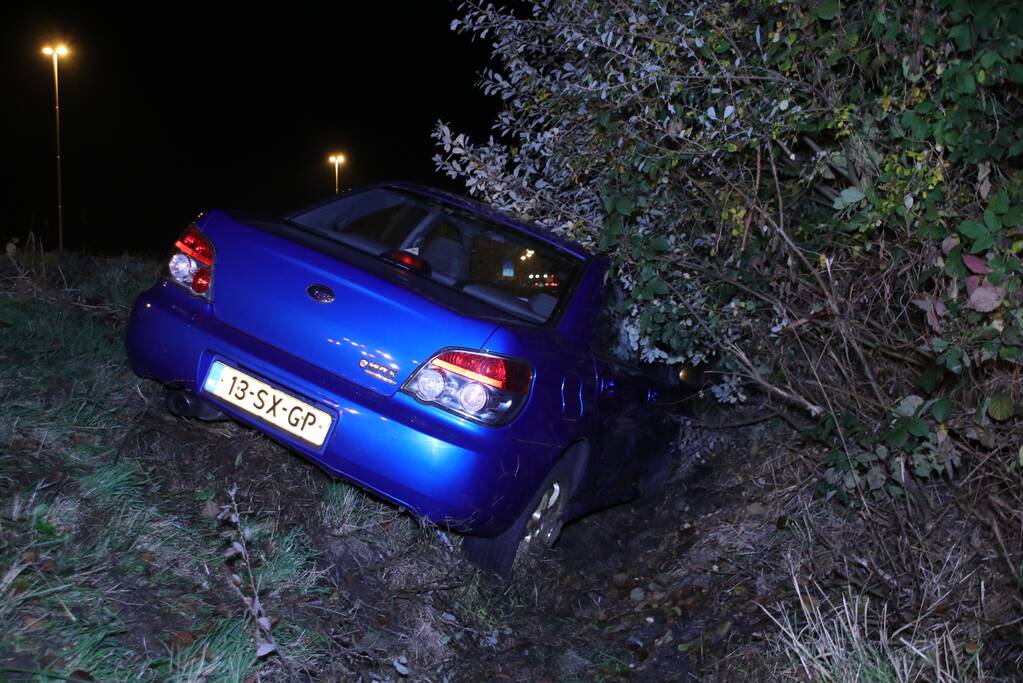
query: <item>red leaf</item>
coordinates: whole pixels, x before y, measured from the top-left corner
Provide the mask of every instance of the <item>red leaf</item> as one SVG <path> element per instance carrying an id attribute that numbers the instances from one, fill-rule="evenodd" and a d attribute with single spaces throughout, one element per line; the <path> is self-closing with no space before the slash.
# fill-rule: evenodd
<path id="1" fill-rule="evenodd" d="M 972 296 L 972 295 L 979 285 L 980 284 L 980 280 L 979 276 L 973 275 L 965 278 L 965 283 L 968 295 Z"/>
<path id="2" fill-rule="evenodd" d="M 942 250 L 945 255 L 948 255 L 952 249 L 953 249 L 959 244 L 959 240 L 957 236 L 950 235 L 943 240 L 942 245 Z"/>
<path id="3" fill-rule="evenodd" d="M 970 271 L 976 274 L 985 275 L 989 273 L 990 269 L 984 260 L 974 255 L 963 255 L 962 258 L 964 263 Z"/>

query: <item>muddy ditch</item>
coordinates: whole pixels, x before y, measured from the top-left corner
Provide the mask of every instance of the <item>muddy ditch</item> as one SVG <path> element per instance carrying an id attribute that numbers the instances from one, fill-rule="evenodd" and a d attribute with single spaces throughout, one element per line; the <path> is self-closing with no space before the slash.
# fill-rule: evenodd
<path id="1" fill-rule="evenodd" d="M 458 538 L 417 524 L 408 514 L 337 482 L 300 457 L 255 432 L 230 422 L 205 423 L 174 418 L 163 411 L 155 387 L 146 387 L 150 404 L 120 445 L 123 455 L 139 460 L 162 489 L 165 504 L 213 529 L 212 515 L 223 502 L 228 482 L 237 485 L 245 510 L 282 532 L 301 528 L 316 555 L 322 593 L 302 600 L 263 601 L 269 614 L 281 622 L 298 623 L 324 636 L 331 652 L 333 672 L 321 665 L 306 672 L 310 677 L 353 676 L 373 680 L 680 680 L 706 669 L 706 663 L 725 656 L 736 641 L 747 642 L 771 626 L 758 604 L 772 600 L 773 582 L 743 575 L 731 557 L 738 536 L 753 548 L 754 536 L 776 533 L 777 521 L 763 519 L 767 507 L 756 501 L 770 493 L 769 487 L 750 479 L 749 459 L 763 448 L 770 433 L 765 424 L 734 430 L 706 429 L 687 419 L 681 423 L 672 476 L 658 498 L 599 512 L 568 526 L 553 552 L 507 586 L 480 573 L 458 558 Z M 214 601 L 237 610 L 237 597 L 229 591 Z"/>

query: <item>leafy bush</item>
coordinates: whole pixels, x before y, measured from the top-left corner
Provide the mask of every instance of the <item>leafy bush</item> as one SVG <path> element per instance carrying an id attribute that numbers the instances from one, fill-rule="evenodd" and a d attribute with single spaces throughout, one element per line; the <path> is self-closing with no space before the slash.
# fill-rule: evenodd
<path id="1" fill-rule="evenodd" d="M 467 1 L 452 28 L 492 42 L 500 69 L 484 72 L 480 86 L 505 102 L 490 140 L 474 143 L 441 122 L 436 129 L 438 169 L 465 180 L 469 192 L 608 254 L 627 296 L 622 315 L 630 338 L 644 359 L 702 363 L 715 356 L 724 376 L 713 392 L 722 401 L 741 401 L 744 383 L 820 418 L 818 436 L 834 445 L 824 490 L 855 499 L 901 492 L 908 472 L 921 478 L 954 474 L 970 444 L 1001 449 L 1003 466 L 1016 462 L 1023 326 L 1019 252 L 1023 247 L 1023 104 L 1023 9 L 1011 1 L 868 2 L 781 3 L 765 0 L 719 3 L 641 0 L 599 2 L 538 0 L 528 10 Z"/>

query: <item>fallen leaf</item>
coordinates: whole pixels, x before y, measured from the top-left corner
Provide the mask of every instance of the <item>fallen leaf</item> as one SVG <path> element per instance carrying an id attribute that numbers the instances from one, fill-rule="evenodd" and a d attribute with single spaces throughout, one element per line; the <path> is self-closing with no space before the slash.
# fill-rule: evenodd
<path id="1" fill-rule="evenodd" d="M 193 631 L 183 630 L 185 631 L 180 631 L 174 634 L 174 639 L 177 646 L 182 649 L 186 648 L 196 641 L 196 635 Z"/>
<path id="2" fill-rule="evenodd" d="M 392 664 L 397 672 L 402 676 L 407 676 L 410 674 L 410 670 L 407 664 L 408 659 L 404 656 L 402 656 L 397 659 L 393 660 Z"/>
<path id="3" fill-rule="evenodd" d="M 980 312 L 990 312 L 996 309 L 1001 303 L 1005 296 L 1005 289 L 1001 287 L 996 287 L 987 285 L 983 285 L 976 288 L 970 295 L 967 303 L 967 307 Z"/>
<path id="4" fill-rule="evenodd" d="M 921 397 L 916 395 L 908 395 L 901 400 L 895 411 L 899 416 L 910 417 L 916 415 L 917 411 L 925 400 Z"/>
<path id="5" fill-rule="evenodd" d="M 969 270 L 978 275 L 986 275 L 990 273 L 990 269 L 984 260 L 974 255 L 967 254 L 962 256 L 963 261 Z"/>
<path id="6" fill-rule="evenodd" d="M 216 519 L 220 513 L 220 509 L 216 502 L 212 499 L 205 501 L 201 514 L 204 518 L 211 519 Z"/>
<path id="7" fill-rule="evenodd" d="M 991 188 L 990 173 L 990 162 L 984 161 L 977 164 L 977 189 L 982 199 L 987 199 L 990 193 Z"/>
<path id="8" fill-rule="evenodd" d="M 952 235 L 950 235 L 944 239 L 942 243 L 942 252 L 946 255 L 948 255 L 952 249 L 959 245 L 959 237 Z"/>
<path id="9" fill-rule="evenodd" d="M 944 331 L 939 319 L 947 313 L 947 309 L 944 304 L 940 300 L 932 298 L 926 299 L 915 299 L 911 302 L 925 312 L 927 321 L 930 327 L 936 332 L 940 334 Z"/>
<path id="10" fill-rule="evenodd" d="M 977 288 L 980 284 L 980 277 L 976 275 L 967 276 L 964 280 L 968 295 L 972 295 Z"/>
<path id="11" fill-rule="evenodd" d="M 29 614 L 24 614 L 22 617 L 22 628 L 27 631 L 31 631 L 40 630 L 48 625 L 48 614 L 44 614 L 40 616 Z"/>
<path id="12" fill-rule="evenodd" d="M 926 312 L 926 319 L 929 325 L 937 334 L 944 334 L 944 329 L 941 323 L 939 315 L 936 311 L 935 307 L 931 307 Z"/>
<path id="13" fill-rule="evenodd" d="M 1009 394 L 1004 391 L 999 391 L 989 399 L 987 411 L 991 418 L 997 421 L 1004 421 L 1012 417 L 1015 411 L 1015 407 Z"/>
<path id="14" fill-rule="evenodd" d="M 271 642 L 259 642 L 257 645 L 256 654 L 257 658 L 261 658 L 266 656 L 274 652 L 277 648 L 276 644 Z"/>

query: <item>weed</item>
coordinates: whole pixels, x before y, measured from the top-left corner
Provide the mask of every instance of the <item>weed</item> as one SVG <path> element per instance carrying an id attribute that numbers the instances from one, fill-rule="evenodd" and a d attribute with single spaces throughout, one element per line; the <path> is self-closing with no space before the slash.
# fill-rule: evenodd
<path id="1" fill-rule="evenodd" d="M 248 620 L 222 619 L 217 621 L 210 632 L 185 649 L 176 653 L 169 659 L 158 663 L 157 670 L 166 680 L 181 683 L 198 683 L 204 681 L 221 681 L 228 682 L 244 680 L 257 666 L 258 660 L 251 639 Z"/>
<path id="2" fill-rule="evenodd" d="M 289 591 L 302 595 L 307 595 L 315 590 L 322 573 L 314 568 L 314 561 L 318 554 L 313 549 L 308 539 L 300 528 L 296 528 L 269 544 L 267 551 L 260 556 L 260 564 L 255 568 L 254 573 L 259 585 L 268 591 L 268 595 L 275 596 Z"/>
<path id="3" fill-rule="evenodd" d="M 320 507 L 321 519 L 324 527 L 330 532 L 339 536 L 353 535 L 379 525 L 381 512 L 386 517 L 393 517 L 393 508 L 376 502 L 347 483 L 336 481 L 328 484 Z"/>
<path id="4" fill-rule="evenodd" d="M 960 654 L 951 633 L 947 630 L 925 638 L 911 630 L 904 635 L 888 632 L 888 613 L 886 605 L 875 606 L 868 597 L 847 593 L 837 602 L 824 595 L 819 599 L 802 587 L 798 577 L 794 575 L 793 582 L 800 606 L 798 613 L 767 614 L 779 629 L 780 646 L 807 679 L 817 681 L 860 681 L 864 683 L 909 683 L 917 681 L 935 681 L 939 683 L 951 683 L 973 679 L 976 672 L 974 657 Z"/>

